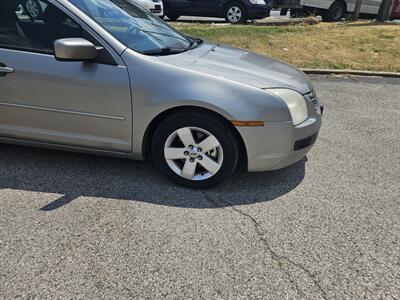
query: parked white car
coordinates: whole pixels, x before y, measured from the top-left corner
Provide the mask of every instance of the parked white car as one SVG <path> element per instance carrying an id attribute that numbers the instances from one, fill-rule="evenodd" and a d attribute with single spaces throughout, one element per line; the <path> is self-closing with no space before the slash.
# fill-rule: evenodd
<path id="1" fill-rule="evenodd" d="M 19 0 L 20 6 L 19 12 L 23 9 L 28 13 L 30 18 L 36 19 L 41 17 L 45 8 L 41 6 L 40 2 L 37 0 Z M 127 1 L 131 1 L 143 7 L 143 8 L 157 16 L 161 17 L 164 15 L 164 11 L 163 4 L 162 0 L 125 0 Z"/>
<path id="2" fill-rule="evenodd" d="M 138 4 L 155 15 L 161 17 L 164 15 L 163 7 L 163 3 L 162 0 L 130 0 L 133 1 L 133 2 Z"/>

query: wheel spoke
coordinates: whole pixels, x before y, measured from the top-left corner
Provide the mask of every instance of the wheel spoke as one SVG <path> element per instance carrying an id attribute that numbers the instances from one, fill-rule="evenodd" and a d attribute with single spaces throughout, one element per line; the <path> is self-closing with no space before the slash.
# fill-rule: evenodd
<path id="1" fill-rule="evenodd" d="M 222 145 L 214 135 L 206 130 L 198 127 L 192 127 L 188 126 L 176 130 L 168 136 L 164 145 L 164 158 L 170 169 L 179 176 L 188 180 L 198 181 L 207 180 L 219 172 L 224 160 Z M 203 137 L 201 142 L 197 143 L 196 138 L 201 136 Z M 202 168 L 196 168 L 199 164 Z M 231 17 L 236 18 L 233 14 Z M 210 153 L 212 150 L 212 157 Z M 181 143 L 184 145 L 179 145 Z"/>
<path id="2" fill-rule="evenodd" d="M 213 174 L 217 173 L 220 168 L 220 165 L 214 161 L 206 155 L 204 155 L 202 160 L 199 161 L 199 164 L 205 168 L 206 170 L 212 174 Z"/>
<path id="3" fill-rule="evenodd" d="M 194 177 L 197 164 L 197 162 L 196 161 L 192 162 L 191 163 L 189 159 L 186 159 L 185 163 L 181 172 L 181 176 L 188 179 L 192 179 Z"/>
<path id="4" fill-rule="evenodd" d="M 180 139 L 184 145 L 186 147 L 188 147 L 190 145 L 194 145 L 195 143 L 192 133 L 190 129 L 191 128 L 186 127 L 184 128 L 182 128 L 178 130 L 177 129 L 177 133 Z"/>
<path id="5" fill-rule="evenodd" d="M 174 160 L 178 159 L 182 159 L 186 157 L 184 153 L 185 152 L 185 148 L 177 148 L 169 147 L 164 149 L 165 158 L 167 159 Z"/>
<path id="6" fill-rule="evenodd" d="M 212 135 L 211 135 L 198 144 L 198 147 L 202 149 L 202 152 L 207 152 L 220 146 L 220 144 L 216 138 Z"/>

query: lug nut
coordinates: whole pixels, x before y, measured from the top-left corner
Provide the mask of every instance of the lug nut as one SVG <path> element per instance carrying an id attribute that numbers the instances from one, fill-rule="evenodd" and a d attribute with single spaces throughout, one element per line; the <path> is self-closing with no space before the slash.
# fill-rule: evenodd
<path id="1" fill-rule="evenodd" d="M 189 145 L 189 149 L 193 149 L 193 145 Z"/>
<path id="2" fill-rule="evenodd" d="M 201 156 L 199 156 L 198 159 L 201 160 L 204 158 Z"/>
<path id="3" fill-rule="evenodd" d="M 192 158 L 190 158 L 190 162 L 194 162 L 194 159 Z"/>
<path id="4" fill-rule="evenodd" d="M 202 152 L 202 148 L 198 148 L 198 152 Z"/>
<path id="5" fill-rule="evenodd" d="M 188 151 L 184 151 L 184 155 L 186 156 L 190 154 L 189 153 Z"/>

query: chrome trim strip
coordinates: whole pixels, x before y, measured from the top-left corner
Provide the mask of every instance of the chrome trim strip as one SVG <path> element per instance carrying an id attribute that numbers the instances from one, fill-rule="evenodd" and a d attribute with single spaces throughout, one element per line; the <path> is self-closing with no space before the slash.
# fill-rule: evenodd
<path id="1" fill-rule="evenodd" d="M 21 108 L 39 110 L 52 112 L 61 113 L 71 114 L 85 116 L 101 118 L 124 121 L 125 117 L 107 115 L 92 113 L 83 112 L 57 109 L 35 106 L 28 105 L 3 102 L 0 101 L 0 105 Z"/>

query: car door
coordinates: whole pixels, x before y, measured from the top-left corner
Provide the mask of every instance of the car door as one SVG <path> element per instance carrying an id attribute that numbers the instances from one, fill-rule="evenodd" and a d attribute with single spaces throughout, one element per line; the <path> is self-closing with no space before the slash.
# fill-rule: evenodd
<path id="1" fill-rule="evenodd" d="M 132 122 L 132 108 L 129 79 L 127 69 L 117 54 L 97 36 L 85 29 L 59 8 L 45 0 L 38 0 L 45 11 L 40 19 L 31 19 L 21 6 L 16 7 L 13 1 L 1 1 L 0 10 L 3 14 L 0 19 L 0 38 L 0 137 L 4 137 L 121 152 L 131 152 Z M 104 48 L 96 62 L 75 62 L 59 61 L 55 59 L 53 46 L 55 39 L 77 37 L 85 38 Z"/>
<path id="2" fill-rule="evenodd" d="M 170 12 L 168 13 L 182 12 L 185 6 L 185 4 L 186 0 L 163 0 L 164 9 L 166 13 Z"/>
<path id="3" fill-rule="evenodd" d="M 202 16 L 202 10 L 204 10 L 204 0 L 164 0 L 164 5 L 165 9 L 169 12 L 175 13 L 178 15 L 185 15 Z"/>
<path id="4" fill-rule="evenodd" d="M 188 0 L 190 3 L 191 8 L 192 6 L 192 10 L 196 15 L 203 16 L 218 16 L 220 15 L 221 7 L 221 1 L 219 0 Z"/>

